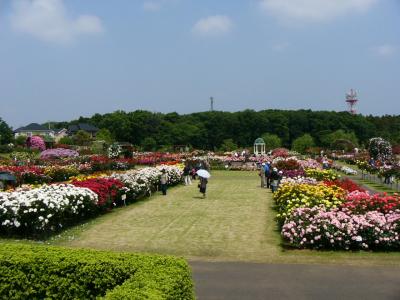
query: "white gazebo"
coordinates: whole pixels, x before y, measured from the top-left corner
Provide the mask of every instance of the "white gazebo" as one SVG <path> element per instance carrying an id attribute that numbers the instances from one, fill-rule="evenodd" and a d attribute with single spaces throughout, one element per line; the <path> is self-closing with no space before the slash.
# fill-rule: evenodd
<path id="1" fill-rule="evenodd" d="M 266 153 L 266 146 L 264 140 L 261 138 L 257 138 L 254 143 L 254 154 L 257 155 L 265 155 Z"/>

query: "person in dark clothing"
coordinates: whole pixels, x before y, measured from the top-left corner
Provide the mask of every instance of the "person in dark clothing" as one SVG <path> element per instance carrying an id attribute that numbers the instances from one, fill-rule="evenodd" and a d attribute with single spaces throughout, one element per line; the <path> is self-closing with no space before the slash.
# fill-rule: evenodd
<path id="1" fill-rule="evenodd" d="M 183 173 L 185 185 L 190 185 L 192 184 L 191 179 L 190 172 L 191 174 L 191 168 L 187 164 L 184 168 Z"/>
<path id="2" fill-rule="evenodd" d="M 271 178 L 271 189 L 273 193 L 277 190 L 281 177 L 278 172 L 277 168 L 273 168 L 273 169 L 270 176 Z"/>
<path id="3" fill-rule="evenodd" d="M 269 162 L 268 161 L 265 165 L 264 170 L 265 170 L 266 186 L 268 188 L 270 188 L 271 180 L 271 163 Z"/>
<path id="4" fill-rule="evenodd" d="M 207 197 L 206 196 L 206 189 L 208 181 L 206 178 L 200 177 L 200 185 L 199 183 L 200 193 L 204 194 L 203 195 L 203 198 Z"/>

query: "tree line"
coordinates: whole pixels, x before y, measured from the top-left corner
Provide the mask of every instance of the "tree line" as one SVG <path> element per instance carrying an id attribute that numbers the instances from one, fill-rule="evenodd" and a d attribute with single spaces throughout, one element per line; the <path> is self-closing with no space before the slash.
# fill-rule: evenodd
<path id="1" fill-rule="evenodd" d="M 282 146 L 291 147 L 295 140 L 308 134 L 312 137 L 315 146 L 326 147 L 331 147 L 335 140 L 349 140 L 359 146 L 365 145 L 371 137 L 380 136 L 388 140 L 393 144 L 400 144 L 400 116 L 373 116 L 353 115 L 347 112 L 318 111 L 304 110 L 264 110 L 260 111 L 248 110 L 236 112 L 229 112 L 217 111 L 186 114 L 170 113 L 156 113 L 140 110 L 130 112 L 120 111 L 103 114 L 96 114 L 91 117 L 84 117 L 68 122 L 51 122 L 53 128 L 65 128 L 69 125 L 83 122 L 92 124 L 101 129 L 107 129 L 115 140 L 140 145 L 159 147 L 167 145 L 190 145 L 197 149 L 219 149 L 228 143 L 232 146 L 245 147 L 252 146 L 255 139 L 262 136 L 267 137 L 278 136 Z M 4 121 L 0 121 L 1 142 L 5 143 L 11 141 L 9 132 Z"/>

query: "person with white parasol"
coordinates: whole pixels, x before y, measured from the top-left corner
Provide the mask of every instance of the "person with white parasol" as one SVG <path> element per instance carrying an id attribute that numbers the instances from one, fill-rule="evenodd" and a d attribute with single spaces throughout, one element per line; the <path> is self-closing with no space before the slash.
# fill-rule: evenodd
<path id="1" fill-rule="evenodd" d="M 201 169 L 197 171 L 197 175 L 200 177 L 200 181 L 199 185 L 200 193 L 202 193 L 204 199 L 206 196 L 206 189 L 208 181 L 208 180 L 211 176 L 209 172 L 207 170 Z"/>

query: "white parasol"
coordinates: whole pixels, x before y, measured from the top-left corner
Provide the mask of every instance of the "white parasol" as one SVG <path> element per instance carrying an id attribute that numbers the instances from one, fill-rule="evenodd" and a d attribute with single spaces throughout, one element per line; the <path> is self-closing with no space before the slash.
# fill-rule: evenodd
<path id="1" fill-rule="evenodd" d="M 198 176 L 205 178 L 210 178 L 211 176 L 211 175 L 207 170 L 201 169 L 196 172 Z"/>

